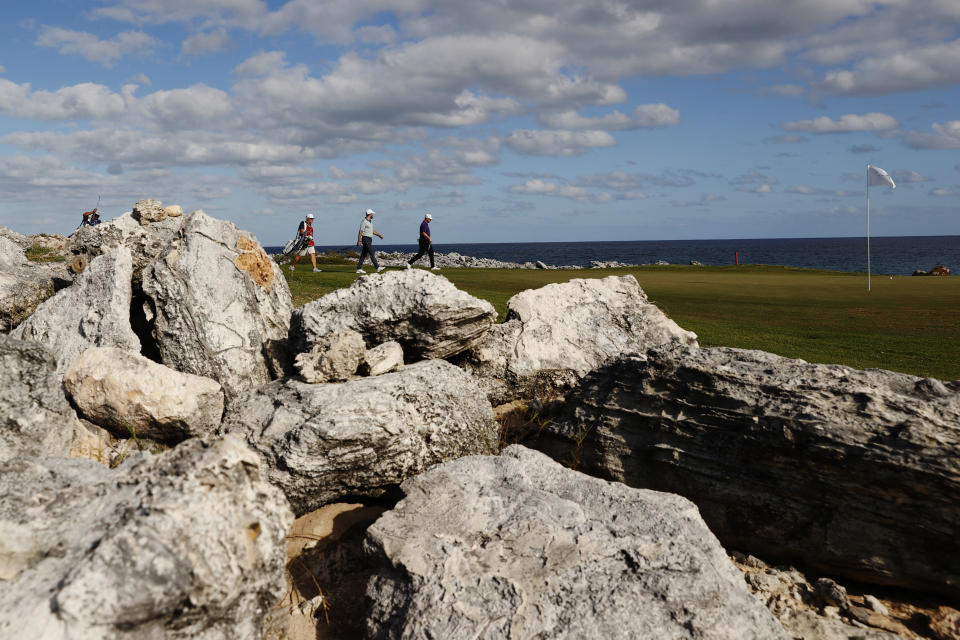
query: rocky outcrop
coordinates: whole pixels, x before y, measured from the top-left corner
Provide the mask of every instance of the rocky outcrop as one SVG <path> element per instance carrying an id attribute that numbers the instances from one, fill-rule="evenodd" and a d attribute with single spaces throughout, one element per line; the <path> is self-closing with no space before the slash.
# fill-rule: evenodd
<path id="1" fill-rule="evenodd" d="M 284 585 L 285 535 L 293 519 L 281 493 L 262 480 L 256 455 L 232 437 L 209 442 L 194 439 L 158 457 L 141 456 L 113 472 L 88 460 L 20 459 L 0 467 L 0 575 L 5 581 L 0 592 L 0 636 L 7 638 L 84 639 L 88 638 L 259 639 L 262 616 L 282 596 Z"/>
<path id="2" fill-rule="evenodd" d="M 289 363 L 286 342 L 292 305 L 289 289 L 278 267 L 264 252 L 253 236 L 230 223 L 212 218 L 197 210 L 184 219 L 180 233 L 162 255 L 143 271 L 143 289 L 148 299 L 147 322 L 152 324 L 154 338 L 163 363 L 179 371 L 212 378 L 222 385 L 228 401 L 248 388 L 262 384 L 282 374 Z"/>
<path id="3" fill-rule="evenodd" d="M 122 438 L 135 437 L 173 443 L 192 437 L 211 434 L 219 425 L 223 414 L 224 398 L 221 386 L 211 379 L 175 371 L 133 352 L 108 347 L 88 349 L 75 359 L 64 375 L 63 386 L 83 417 Z"/>
<path id="4" fill-rule="evenodd" d="M 153 199 L 140 199 L 134 206 L 131 212 L 133 219 L 138 221 L 141 225 L 148 225 L 152 223 L 158 222 L 166 218 L 167 214 L 165 209 L 160 201 Z"/>
<path id="5" fill-rule="evenodd" d="M 391 371 L 402 369 L 404 365 L 404 359 L 402 347 L 399 343 L 391 341 L 380 344 L 370 349 L 366 350 L 364 362 L 361 366 L 361 371 L 364 375 L 375 376 L 390 372 Z"/>
<path id="6" fill-rule="evenodd" d="M 46 266 L 32 263 L 26 258 L 22 246 L 13 239 L 0 235 L 0 332 L 8 332 L 17 326 L 32 314 L 41 303 L 55 294 L 54 270 Z"/>
<path id="7" fill-rule="evenodd" d="M 712 531 L 727 545 L 776 560 L 799 562 L 828 574 L 940 593 L 960 596 L 960 555 L 943 553 L 960 539 L 960 512 L 956 507 L 960 476 L 960 381 L 948 383 L 880 370 L 857 370 L 841 366 L 811 364 L 762 352 L 724 348 L 676 349 L 624 358 L 594 372 L 568 400 L 566 415 L 545 427 L 537 447 L 590 473 L 636 486 L 678 493 L 696 502 Z"/>
<path id="8" fill-rule="evenodd" d="M 291 321 L 290 340 L 298 352 L 309 351 L 318 340 L 341 329 L 351 329 L 362 334 L 369 347 L 388 341 L 395 341 L 401 344 L 407 357 L 412 359 L 445 358 L 466 350 L 481 338 L 494 323 L 496 312 L 491 304 L 459 290 L 445 278 L 420 269 L 412 269 L 359 278 L 349 288 L 337 290 L 296 310 Z"/>
<path id="9" fill-rule="evenodd" d="M 359 367 L 364 360 L 366 351 L 363 338 L 358 332 L 344 329 L 323 337 L 315 343 L 310 351 L 298 354 L 295 360 L 295 366 L 303 379 L 310 383 L 321 383 L 333 381 L 344 381 L 356 374 Z"/>
<path id="10" fill-rule="evenodd" d="M 388 488 L 440 461 L 496 449 L 498 435 L 490 404 L 469 375 L 445 361 L 428 361 L 405 367 L 403 371 L 369 378 L 357 378 L 341 384 L 314 385 L 291 379 L 276 381 L 253 390 L 229 408 L 222 429 L 245 439 L 264 459 L 270 481 L 283 489 L 298 515 L 348 496 L 377 496 Z"/>
<path id="11" fill-rule="evenodd" d="M 492 328 L 460 364 L 482 378 L 494 404 L 499 405 L 541 389 L 565 391 L 573 386 L 583 375 L 623 354 L 649 347 L 676 343 L 696 346 L 696 335 L 681 328 L 650 302 L 632 275 L 599 279 L 577 279 L 519 293 L 508 300 L 508 314 L 505 322 Z"/>
<path id="12" fill-rule="evenodd" d="M 53 355 L 41 345 L 0 335 L 0 462 L 19 456 L 67 456 L 70 451 L 76 417 L 65 396 L 58 377 L 55 373 L 55 361 Z"/>
<path id="13" fill-rule="evenodd" d="M 786 638 L 781 627 L 763 605 L 748 593 L 741 577 L 689 501 L 674 495 L 633 489 L 567 470 L 541 454 L 513 445 L 499 456 L 469 457 L 436 466 L 401 485 L 406 498 L 370 526 L 367 542 L 370 552 L 382 558 L 385 568 L 371 579 L 367 594 L 373 605 L 368 621 L 368 638 L 604 638 L 704 638 L 737 640 Z"/>
<path id="14" fill-rule="evenodd" d="M 62 374 L 73 360 L 88 348 L 102 346 L 116 347 L 139 352 L 141 345 L 130 324 L 132 258 L 129 249 L 121 247 L 94 259 L 74 283 L 39 305 L 33 315 L 20 324 L 11 334 L 15 338 L 31 340 L 45 344 L 55 356 L 58 374 Z"/>

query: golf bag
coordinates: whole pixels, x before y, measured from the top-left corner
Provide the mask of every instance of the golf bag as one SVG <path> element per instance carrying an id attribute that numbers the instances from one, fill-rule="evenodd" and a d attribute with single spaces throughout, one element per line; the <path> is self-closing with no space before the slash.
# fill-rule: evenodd
<path id="1" fill-rule="evenodd" d="M 300 252 L 305 246 L 307 241 L 306 236 L 299 233 L 292 239 L 286 243 L 281 253 L 278 257 L 277 262 L 281 263 L 292 258 Z"/>

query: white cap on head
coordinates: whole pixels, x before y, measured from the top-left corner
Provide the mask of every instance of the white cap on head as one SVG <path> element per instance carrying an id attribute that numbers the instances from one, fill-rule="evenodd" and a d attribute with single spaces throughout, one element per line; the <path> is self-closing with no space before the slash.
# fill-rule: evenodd
<path id="1" fill-rule="evenodd" d="M 367 209 L 365 213 L 365 215 L 371 215 L 375 214 L 375 211 L 371 209 Z"/>
<path id="2" fill-rule="evenodd" d="M 426 219 L 431 219 L 432 221 L 432 215 L 430 213 L 426 213 L 425 216 Z"/>
<path id="3" fill-rule="evenodd" d="M 308 213 L 306 217 L 309 218 L 313 218 L 315 217 L 314 214 L 310 213 Z"/>

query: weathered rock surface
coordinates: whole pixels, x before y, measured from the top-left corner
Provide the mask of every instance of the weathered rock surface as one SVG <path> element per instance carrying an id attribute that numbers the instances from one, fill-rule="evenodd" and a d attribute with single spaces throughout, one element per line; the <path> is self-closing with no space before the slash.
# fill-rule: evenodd
<path id="1" fill-rule="evenodd" d="M 140 199 L 134 206 L 131 212 L 133 218 L 143 225 L 148 225 L 162 220 L 168 216 L 161 202 L 154 199 Z"/>
<path id="2" fill-rule="evenodd" d="M 12 337 L 31 340 L 45 344 L 55 356 L 58 374 L 62 374 L 73 360 L 89 347 L 110 346 L 139 352 L 141 345 L 130 324 L 132 258 L 129 249 L 121 247 L 92 260 L 84 272 L 78 276 L 73 285 L 62 290 L 38 306 L 35 312 L 11 333 Z"/>
<path id="3" fill-rule="evenodd" d="M 286 346 L 292 304 L 289 289 L 278 267 L 264 252 L 253 236 L 230 223 L 212 218 L 197 210 L 185 219 L 179 235 L 162 256 L 143 270 L 143 289 L 150 303 L 146 321 L 153 323 L 153 336 L 164 364 L 180 371 L 212 378 L 222 385 L 228 401 L 248 388 L 262 384 L 282 374 L 289 362 Z"/>
<path id="4" fill-rule="evenodd" d="M 498 456 L 468 457 L 436 466 L 401 485 L 407 497 L 368 529 L 368 548 L 388 566 L 370 580 L 367 594 L 374 604 L 367 623 L 369 638 L 654 638 L 771 639 L 787 637 L 775 619 L 747 590 L 741 577 L 689 501 L 674 495 L 628 488 L 568 470 L 539 453 L 514 445 Z"/>
<path id="5" fill-rule="evenodd" d="M 19 456 L 67 456 L 70 451 L 77 419 L 65 396 L 55 369 L 54 356 L 41 345 L 0 335 L 0 462 Z"/>
<path id="6" fill-rule="evenodd" d="M 256 455 L 235 439 L 227 438 L 206 442 L 194 439 L 160 456 L 142 456 L 112 471 L 87 460 L 20 459 L 0 467 L 0 573 L 5 581 L 0 592 L 0 636 L 7 638 L 83 639 L 108 638 L 259 639 L 262 616 L 282 596 L 284 584 L 285 536 L 293 518 L 281 494 L 261 478 Z"/>
<path id="7" fill-rule="evenodd" d="M 499 405 L 520 397 L 539 387 L 555 390 L 568 390 L 585 374 L 621 355 L 640 349 L 674 343 L 696 346 L 696 335 L 681 328 L 648 300 L 634 277 L 629 275 L 599 279 L 577 279 L 519 293 L 508 300 L 507 321 L 493 327 L 479 343 L 473 347 L 460 364 L 482 378 L 494 404 Z"/>
<path id="8" fill-rule="evenodd" d="M 290 338 L 297 351 L 309 351 L 316 341 L 340 329 L 352 329 L 363 334 L 368 347 L 388 341 L 400 342 L 408 359 L 445 358 L 465 350 L 475 343 L 494 323 L 496 312 L 491 304 L 459 290 L 445 278 L 421 269 L 411 269 L 358 278 L 349 288 L 337 290 L 296 310 L 291 321 Z"/>
<path id="9" fill-rule="evenodd" d="M 831 575 L 942 593 L 955 597 L 960 594 L 960 554 L 943 553 L 960 539 L 960 381 L 947 383 L 880 370 L 857 370 L 842 366 L 809 364 L 763 352 L 723 348 L 699 349 L 675 348 L 622 359 L 593 373 L 568 400 L 566 416 L 546 426 L 537 447 L 557 458 L 577 461 L 583 471 L 636 486 L 680 493 L 697 503 L 711 530 L 730 548 L 746 549 L 775 561 L 798 562 Z"/>
<path id="10" fill-rule="evenodd" d="M 130 250 L 133 262 L 133 283 L 135 288 L 139 288 L 142 277 L 142 269 L 165 251 L 177 236 L 182 222 L 182 218 L 168 218 L 152 224 L 143 225 L 134 218 L 132 213 L 128 212 L 114 219 L 95 226 L 80 227 L 71 238 L 70 250 L 73 254 L 89 260 L 122 245 Z"/>
<path id="11" fill-rule="evenodd" d="M 0 332 L 8 332 L 18 325 L 31 315 L 42 302 L 55 294 L 54 272 L 51 268 L 30 262 L 26 257 L 20 244 L 7 237 L 0 235 Z"/>
<path id="12" fill-rule="evenodd" d="M 211 379 L 176 371 L 148 359 L 140 354 L 115 348 L 90 348 L 75 359 L 64 374 L 63 386 L 82 416 L 119 437 L 125 438 L 133 436 L 171 443 L 212 433 L 219 425 L 223 414 L 224 398 L 221 386 Z"/>
<path id="13" fill-rule="evenodd" d="M 361 366 L 361 370 L 365 375 L 374 376 L 381 375 L 396 370 L 402 369 L 404 365 L 404 359 L 402 347 L 399 343 L 391 341 L 381 344 L 366 351 L 365 356 L 365 361 Z"/>
<path id="14" fill-rule="evenodd" d="M 295 360 L 295 365 L 304 381 L 311 383 L 321 383 L 333 381 L 343 381 L 355 375 L 365 356 L 365 344 L 362 336 L 354 330 L 342 329 L 322 338 L 313 345 L 310 351 L 298 354 Z"/>
<path id="15" fill-rule="evenodd" d="M 489 402 L 469 374 L 448 363 L 440 360 L 416 363 L 399 372 L 368 378 L 358 378 L 339 384 L 314 385 L 291 379 L 277 381 L 252 390 L 228 409 L 222 429 L 245 439 L 264 459 L 270 481 L 283 489 L 298 515 L 348 496 L 377 496 L 388 488 L 440 461 L 492 450 L 497 446 L 497 429 Z"/>

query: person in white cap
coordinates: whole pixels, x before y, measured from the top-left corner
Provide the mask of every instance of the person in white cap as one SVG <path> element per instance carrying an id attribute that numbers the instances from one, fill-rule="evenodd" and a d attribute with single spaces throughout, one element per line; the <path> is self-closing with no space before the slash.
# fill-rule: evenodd
<path id="1" fill-rule="evenodd" d="M 304 221 L 300 223 L 298 230 L 298 234 L 304 238 L 304 247 L 294 258 L 293 262 L 289 268 L 291 272 L 295 270 L 295 266 L 301 257 L 309 254 L 313 268 L 313 272 L 320 272 L 321 270 L 317 268 L 312 223 L 315 216 L 311 213 L 306 216 Z"/>
<path id="2" fill-rule="evenodd" d="M 382 241 L 383 236 L 374 230 L 373 223 L 373 218 L 376 212 L 371 209 L 367 209 L 365 213 L 365 217 L 361 224 L 358 234 L 357 246 L 362 246 L 360 257 L 357 266 L 356 273 L 364 273 L 362 266 L 367 255 L 369 254 L 371 262 L 378 272 L 384 271 L 384 267 L 379 265 L 372 244 L 374 235 L 378 236 Z"/>
<path id="3" fill-rule="evenodd" d="M 434 257 L 434 252 L 432 244 L 432 239 L 429 224 L 432 220 L 432 214 L 426 213 L 424 219 L 421 223 L 419 232 L 418 241 L 419 250 L 417 254 L 407 262 L 406 268 L 410 269 L 413 264 L 426 253 L 429 257 L 431 270 L 437 271 L 440 268 L 435 266 Z"/>

